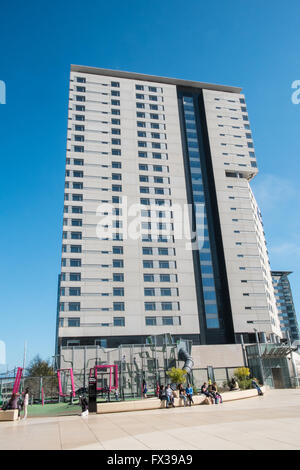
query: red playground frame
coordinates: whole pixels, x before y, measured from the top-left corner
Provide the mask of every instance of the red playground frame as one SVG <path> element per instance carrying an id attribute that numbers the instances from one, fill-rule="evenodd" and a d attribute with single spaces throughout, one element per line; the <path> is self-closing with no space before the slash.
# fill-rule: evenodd
<path id="1" fill-rule="evenodd" d="M 68 368 L 64 369 L 58 369 L 57 372 L 58 381 L 59 389 L 59 396 L 65 397 L 70 395 L 64 394 L 63 395 L 62 388 L 61 377 L 60 373 L 64 371 L 68 371 L 70 372 L 71 384 L 72 392 L 72 396 L 75 397 L 75 389 L 74 382 L 73 369 L 71 368 Z"/>
<path id="2" fill-rule="evenodd" d="M 92 371 L 94 371 L 94 376 L 96 380 L 96 390 L 99 391 L 104 390 L 104 387 L 97 387 L 97 371 L 103 369 L 109 369 L 109 391 L 118 389 L 118 365 L 97 365 L 92 369 L 90 371 L 90 378 L 92 374 Z"/>

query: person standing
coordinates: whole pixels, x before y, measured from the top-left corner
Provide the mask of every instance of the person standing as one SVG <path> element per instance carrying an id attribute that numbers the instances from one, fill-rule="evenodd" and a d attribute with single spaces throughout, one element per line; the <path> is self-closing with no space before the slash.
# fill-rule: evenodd
<path id="1" fill-rule="evenodd" d="M 145 380 L 143 380 L 142 387 L 142 392 L 143 398 L 147 398 L 147 385 Z"/>
<path id="2" fill-rule="evenodd" d="M 171 403 L 172 407 L 175 407 L 174 402 L 174 398 L 173 391 L 169 383 L 166 389 L 166 393 L 167 401 L 166 407 L 169 408 L 169 404 Z"/>
<path id="3" fill-rule="evenodd" d="M 24 408 L 24 414 L 23 419 L 27 419 L 27 412 L 29 401 L 29 388 L 27 388 L 25 389 L 24 398 L 23 406 Z"/>

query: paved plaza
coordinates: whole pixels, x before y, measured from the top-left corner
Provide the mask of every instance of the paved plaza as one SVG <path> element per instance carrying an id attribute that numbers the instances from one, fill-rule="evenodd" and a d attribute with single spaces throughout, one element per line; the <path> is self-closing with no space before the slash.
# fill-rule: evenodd
<path id="1" fill-rule="evenodd" d="M 158 450 L 162 449 L 175 450 L 217 449 L 240 450 L 266 449 L 283 450 L 300 449 L 300 390 L 270 390 L 262 397 L 258 397 L 229 402 L 219 405 L 169 409 L 163 409 L 102 415 L 90 415 L 87 419 L 76 416 L 41 418 L 30 418 L 26 421 L 0 422 L 0 449 L 16 450 L 27 449 L 54 449 L 141 450 Z"/>

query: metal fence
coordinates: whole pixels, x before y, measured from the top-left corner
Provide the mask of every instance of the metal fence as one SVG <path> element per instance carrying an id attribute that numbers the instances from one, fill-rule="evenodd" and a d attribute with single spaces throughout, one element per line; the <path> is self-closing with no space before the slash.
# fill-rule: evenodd
<path id="1" fill-rule="evenodd" d="M 143 379 L 147 384 L 148 396 L 155 395 L 158 383 L 166 385 L 170 380 L 167 374 L 167 369 L 157 369 L 131 370 L 124 366 L 119 367 L 119 397 L 124 399 L 133 398 L 140 398 L 142 395 L 142 389 Z M 31 403 L 41 403 L 43 394 L 46 403 L 57 402 L 60 400 L 68 400 L 71 392 L 71 383 L 69 374 L 67 373 L 61 375 L 62 385 L 62 390 L 66 397 L 59 397 L 59 391 L 57 375 L 40 377 L 34 377 L 26 376 L 22 378 L 20 388 L 21 393 L 27 386 L 30 391 L 30 397 Z M 233 377 L 235 368 L 239 367 L 238 365 L 234 367 L 222 368 L 212 368 L 194 369 L 188 379 L 195 388 L 199 389 L 204 382 L 215 381 L 221 389 Z M 14 377 L 0 377 L 0 401 L 5 401 L 10 398 L 12 392 L 14 381 Z M 77 394 L 80 389 L 87 388 L 88 382 L 88 373 L 83 370 L 74 374 L 74 383 Z M 101 385 L 104 387 L 109 385 L 109 376 L 105 372 L 101 378 Z M 115 397 L 112 393 L 110 398 Z"/>

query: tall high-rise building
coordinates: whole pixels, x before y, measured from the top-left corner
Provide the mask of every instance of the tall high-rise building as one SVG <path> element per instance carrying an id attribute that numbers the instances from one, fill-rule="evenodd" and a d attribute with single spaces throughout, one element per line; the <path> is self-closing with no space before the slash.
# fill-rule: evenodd
<path id="1" fill-rule="evenodd" d="M 57 323 L 57 352 L 61 346 L 96 345 L 111 347 L 127 343 L 145 343 L 148 336 L 167 332 L 178 338 L 192 339 L 194 344 L 218 344 L 253 341 L 255 329 L 273 340 L 281 335 L 261 216 L 249 184 L 258 172 L 245 99 L 240 88 L 72 65 L 70 80 L 61 272 L 59 279 Z"/>
<path id="2" fill-rule="evenodd" d="M 288 277 L 293 272 L 285 271 L 272 271 L 272 275 L 275 294 L 277 304 L 278 312 L 280 323 L 281 328 L 284 338 L 290 339 L 291 341 L 300 340 L 300 335 L 298 323 L 295 309 L 293 299 L 292 292 L 290 284 Z"/>

